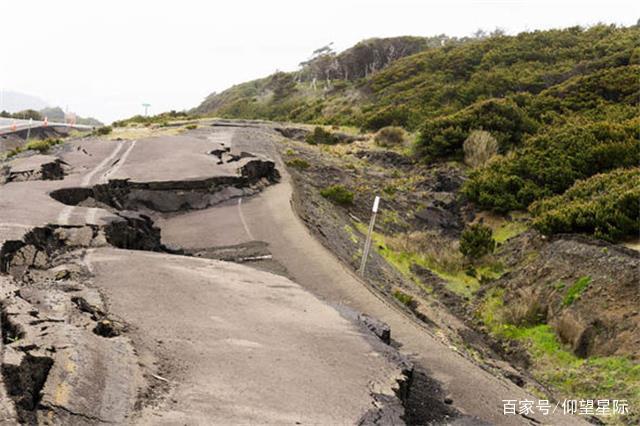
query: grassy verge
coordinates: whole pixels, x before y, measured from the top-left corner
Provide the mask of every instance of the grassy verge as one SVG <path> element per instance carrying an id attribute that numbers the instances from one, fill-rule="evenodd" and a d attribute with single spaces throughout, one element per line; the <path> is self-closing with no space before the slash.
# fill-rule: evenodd
<path id="1" fill-rule="evenodd" d="M 523 344 L 530 356 L 532 363 L 530 371 L 537 380 L 552 389 L 558 399 L 583 399 L 587 400 L 608 399 L 627 400 L 629 405 L 629 416 L 603 417 L 603 420 L 610 424 L 638 424 L 640 418 L 640 364 L 625 357 L 612 356 L 608 357 L 592 357 L 585 359 L 579 358 L 560 342 L 554 330 L 548 324 L 541 324 L 529 326 L 518 326 L 504 322 L 503 316 L 504 304 L 503 300 L 504 290 L 494 290 L 485 300 L 480 312 L 480 316 L 492 335 L 506 339 L 515 340 Z"/>
<path id="2" fill-rule="evenodd" d="M 405 276 L 418 284 L 419 280 L 411 271 L 411 265 L 416 264 L 431 271 L 447 282 L 447 287 L 452 291 L 460 295 L 470 297 L 478 290 L 480 285 L 477 278 L 467 275 L 462 269 L 450 268 L 444 268 L 438 260 L 428 255 L 409 251 L 402 251 L 391 248 L 388 242 L 389 238 L 375 231 L 372 236 L 372 243 L 377 252 Z M 366 225 L 362 223 L 358 223 L 354 226 L 362 233 L 366 235 L 368 230 Z"/>
<path id="3" fill-rule="evenodd" d="M 493 237 L 497 244 L 501 244 L 514 237 L 526 231 L 529 227 L 526 222 L 529 217 L 523 213 L 518 214 L 514 212 L 510 215 L 514 217 L 514 220 L 509 220 L 500 215 L 484 212 L 477 215 L 482 218 L 483 223 L 491 228 L 493 232 Z"/>
<path id="4" fill-rule="evenodd" d="M 24 145 L 20 147 L 14 149 L 8 152 L 6 156 L 9 158 L 19 154 L 19 153 L 30 150 L 34 150 L 42 153 L 46 153 L 50 148 L 54 146 L 62 143 L 62 139 L 48 139 L 44 140 L 30 140 Z"/>
<path id="5" fill-rule="evenodd" d="M 514 237 L 526 231 L 528 227 L 525 223 L 519 222 L 514 222 L 506 221 L 495 229 L 493 230 L 494 232 L 493 236 L 495 241 L 500 244 L 505 242 L 509 239 Z"/>

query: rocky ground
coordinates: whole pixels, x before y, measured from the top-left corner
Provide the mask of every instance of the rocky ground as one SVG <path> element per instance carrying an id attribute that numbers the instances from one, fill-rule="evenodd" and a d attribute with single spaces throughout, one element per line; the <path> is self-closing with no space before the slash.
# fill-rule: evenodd
<path id="1" fill-rule="evenodd" d="M 279 130 L 283 137 L 281 151 L 296 184 L 294 199 L 296 210 L 322 242 L 355 271 L 359 266 L 364 238 L 374 195 L 382 196 L 381 210 L 375 229 L 373 253 L 367 267 L 367 278 L 372 287 L 422 322 L 439 331 L 442 339 L 459 348 L 470 359 L 526 388 L 558 398 L 567 397 L 568 392 L 539 369 L 540 360 L 534 355 L 536 348 L 525 340 L 506 338 L 489 325 L 487 307 L 500 294 L 500 320 L 510 327 L 550 327 L 562 347 L 579 362 L 622 362 L 629 366 L 628 384 L 623 371 L 614 371 L 607 379 L 625 386 L 600 387 L 595 383 L 605 376 L 594 375 L 585 390 L 576 387 L 572 395 L 591 396 L 612 395 L 612 389 L 637 404 L 640 378 L 636 376 L 640 344 L 638 252 L 621 246 L 576 236 L 560 236 L 548 239 L 533 231 L 526 232 L 526 217 L 496 218 L 478 212 L 457 193 L 466 175 L 465 168 L 455 163 L 442 163 L 428 166 L 416 163 L 405 148 L 387 149 L 376 146 L 371 139 L 333 145 L 310 145 L 304 141 L 311 128 L 291 128 Z M 467 265 L 457 252 L 457 240 L 465 224 L 476 221 L 489 223 L 499 241 L 496 253 L 475 265 Z M 354 194 L 353 202 L 341 206 L 321 196 L 320 191 L 338 183 Z M 633 423 L 637 412 L 621 422 Z M 545 366 L 562 370 L 563 365 Z"/>

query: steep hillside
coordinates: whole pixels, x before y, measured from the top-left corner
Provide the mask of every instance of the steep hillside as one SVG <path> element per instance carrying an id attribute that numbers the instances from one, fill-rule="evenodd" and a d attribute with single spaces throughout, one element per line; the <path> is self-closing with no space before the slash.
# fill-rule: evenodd
<path id="1" fill-rule="evenodd" d="M 336 55 L 330 45 L 317 49 L 309 60 L 300 63 L 300 70 L 292 73 L 277 72 L 269 77 L 237 85 L 219 94 L 214 93 L 207 97 L 203 103 L 191 112 L 199 114 L 212 114 L 233 117 L 283 119 L 291 115 L 294 110 L 310 102 L 322 101 L 330 94 L 337 97 L 348 96 L 352 86 L 360 80 L 365 79 L 400 59 L 431 48 L 461 44 L 471 40 L 467 38 L 458 38 L 442 35 L 431 37 L 414 37 L 374 38 L 365 40 Z"/>
<path id="2" fill-rule="evenodd" d="M 412 153 L 421 162 L 462 161 L 474 151 L 485 159 L 465 169 L 470 178 L 461 191 L 480 208 L 503 214 L 530 208 L 536 219 L 536 227 L 544 232 L 583 232 L 612 242 L 635 236 L 640 223 L 637 204 L 638 192 L 631 188 L 615 191 L 606 203 L 591 203 L 588 218 L 570 217 L 538 201 L 562 194 L 584 179 L 620 168 L 635 167 L 640 154 L 640 143 L 637 136 L 640 93 L 638 78 L 640 74 L 640 28 L 599 25 L 587 29 L 576 27 L 560 30 L 538 31 L 511 36 L 497 34 L 483 38 L 458 40 L 441 37 L 430 39 L 402 38 L 403 52 L 420 51 L 406 56 L 400 54 L 392 41 L 382 39 L 369 46 L 364 42 L 338 55 L 323 53 L 305 63 L 297 73 L 277 73 L 266 78 L 245 83 L 209 97 L 193 112 L 232 118 L 254 118 L 311 123 L 354 126 L 373 131 L 389 126 L 400 126 L 417 134 Z M 590 199 L 598 185 L 581 185 L 566 202 L 574 212 Z M 478 131 L 484 132 L 484 139 L 478 137 Z M 386 57 L 383 62 L 371 58 Z"/>
<path id="3" fill-rule="evenodd" d="M 275 119 L 328 124 L 348 124 L 375 129 L 391 124 L 400 125 L 412 129 L 418 128 L 426 118 L 453 113 L 480 100 L 504 97 L 519 93 L 536 94 L 577 76 L 588 75 L 599 70 L 637 63 L 640 58 L 640 51 L 637 47 L 638 28 L 617 28 L 613 26 L 597 26 L 589 29 L 576 27 L 563 30 L 539 31 L 511 36 L 495 35 L 488 38 L 459 40 L 442 37 L 424 43 L 424 49 L 418 53 L 395 60 L 387 61 L 387 66 L 377 66 L 378 72 L 367 72 L 370 62 L 361 62 L 357 71 L 339 72 L 340 65 L 362 48 L 360 44 L 334 58 L 321 55 L 316 62 L 332 62 L 325 72 L 314 72 L 315 61 L 307 64 L 298 72 L 286 74 L 282 73 L 236 86 L 219 94 L 212 94 L 194 111 L 201 114 L 221 115 L 230 117 Z M 304 76 L 315 75 L 320 81 L 314 86 Z M 408 51 L 419 49 L 421 44 L 417 43 Z"/>

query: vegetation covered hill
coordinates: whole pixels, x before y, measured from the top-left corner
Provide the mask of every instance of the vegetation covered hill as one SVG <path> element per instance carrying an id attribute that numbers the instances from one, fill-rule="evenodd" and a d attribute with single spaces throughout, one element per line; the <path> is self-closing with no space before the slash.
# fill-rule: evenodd
<path id="1" fill-rule="evenodd" d="M 0 111 L 0 117 L 20 119 L 31 119 L 39 121 L 44 120 L 45 116 L 50 122 L 65 122 L 65 112 L 59 107 L 47 107 L 39 111 L 28 109 L 12 113 L 5 111 Z M 90 117 L 85 118 L 76 116 L 76 123 L 79 124 L 95 126 L 102 126 L 103 124 L 97 119 Z"/>
<path id="2" fill-rule="evenodd" d="M 531 208 L 535 226 L 543 232 L 582 232 L 615 242 L 637 234 L 640 227 L 638 186 L 625 184 L 620 176 L 635 177 L 640 156 L 639 125 L 640 28 L 598 25 L 588 28 L 574 27 L 561 30 L 537 31 L 508 36 L 499 33 L 471 39 L 453 39 L 442 36 L 426 39 L 408 37 L 364 42 L 338 55 L 327 49 L 320 49 L 312 60 L 304 63 L 299 72 L 281 73 L 235 86 L 219 94 L 210 95 L 193 113 L 234 118 L 252 118 L 324 124 L 357 126 L 365 130 L 376 131 L 387 126 L 400 126 L 416 134 L 413 152 L 422 162 L 461 161 L 471 149 L 486 160 L 471 169 L 462 193 L 481 208 L 501 213 Z M 472 138 L 478 131 L 489 132 L 485 138 Z M 603 184 L 616 186 L 606 187 L 607 197 L 601 195 Z M 618 169 L 628 170 L 608 177 Z"/>

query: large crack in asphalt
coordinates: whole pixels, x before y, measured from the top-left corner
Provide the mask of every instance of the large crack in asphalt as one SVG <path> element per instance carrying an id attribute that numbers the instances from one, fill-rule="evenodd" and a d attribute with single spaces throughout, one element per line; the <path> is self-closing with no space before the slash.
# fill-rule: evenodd
<path id="1" fill-rule="evenodd" d="M 25 424 L 40 424 L 54 418 L 61 422 L 73 422 L 73 417 L 91 423 L 120 423 L 129 413 L 112 412 L 106 414 L 60 396 L 60 392 L 86 391 L 101 392 L 92 385 L 92 372 L 69 370 L 71 361 L 83 357 L 82 352 L 90 347 L 97 359 L 108 359 L 123 353 L 130 355 L 120 359 L 124 367 L 115 382 L 121 392 L 121 397 L 131 399 L 129 411 L 139 406 L 144 389 L 134 389 L 124 384 L 129 382 L 130 369 L 137 364 L 133 343 L 126 337 L 127 323 L 111 315 L 101 294 L 91 283 L 92 273 L 81 260 L 86 249 L 108 246 L 125 249 L 156 251 L 244 263 L 274 273 L 287 275 L 286 269 L 272 260 L 266 243 L 258 241 L 232 246 L 185 250 L 163 245 L 159 229 L 148 215 L 138 212 L 176 213 L 205 208 L 236 197 L 249 196 L 278 181 L 280 176 L 273 162 L 246 153 L 232 154 L 225 149 L 213 153 L 222 163 L 244 160 L 238 176 L 220 176 L 197 180 L 140 183 L 127 180 L 114 180 L 91 187 L 62 188 L 52 192 L 51 197 L 66 205 L 84 207 L 97 207 L 109 210 L 114 216 L 103 224 L 67 225 L 51 224 L 31 229 L 21 240 L 6 241 L 0 248 L 0 273 L 11 280 L 3 289 L 0 319 L 3 345 L 2 375 L 5 389 L 15 408 L 14 421 Z M 404 418 L 413 374 L 413 364 L 390 345 L 382 353 L 400 367 L 393 388 L 394 396 L 371 390 L 372 408 L 363 415 L 359 424 L 381 424 L 396 423 Z M 341 310 L 342 314 L 389 345 L 390 331 L 387 325 L 365 315 Z M 97 367 L 90 363 L 84 369 L 88 371 Z"/>
<path id="2" fill-rule="evenodd" d="M 175 181 L 147 182 L 133 182 L 129 180 L 111 180 L 107 183 L 96 185 L 90 188 L 79 187 L 71 188 L 64 188 L 51 192 L 51 197 L 64 204 L 74 206 L 104 206 L 120 210 L 149 210 L 162 213 L 178 212 L 202 209 L 215 205 L 232 198 L 254 195 L 265 187 L 278 181 L 280 177 L 273 161 L 253 157 L 238 169 L 239 175 L 219 176 L 203 179 Z"/>
<path id="3" fill-rule="evenodd" d="M 26 353 L 21 359 L 19 364 L 13 364 L 5 361 L 2 365 L 2 375 L 8 395 L 13 401 L 15 405 L 17 414 L 17 420 L 23 424 L 35 424 L 37 420 L 35 412 L 41 400 L 41 391 L 48 376 L 50 370 L 53 364 L 53 358 L 46 356 L 36 356 Z"/>
<path id="4" fill-rule="evenodd" d="M 65 173 L 66 163 L 57 157 L 49 155 L 32 155 L 17 158 L 4 164 L 0 165 L 0 185 L 12 182 L 19 182 L 39 180 L 63 180 Z"/>

